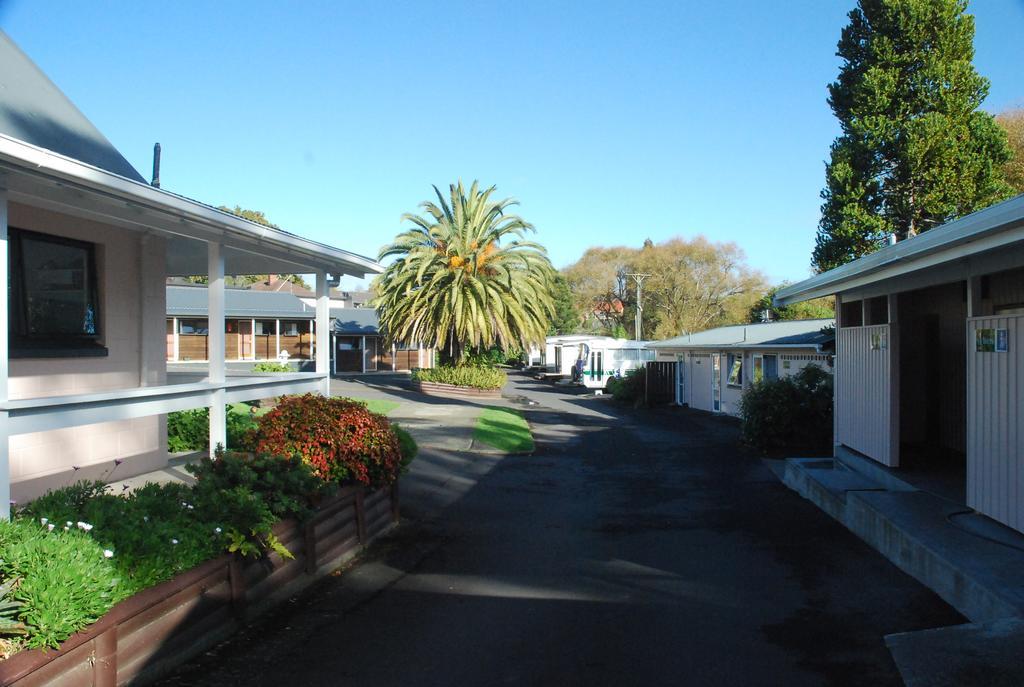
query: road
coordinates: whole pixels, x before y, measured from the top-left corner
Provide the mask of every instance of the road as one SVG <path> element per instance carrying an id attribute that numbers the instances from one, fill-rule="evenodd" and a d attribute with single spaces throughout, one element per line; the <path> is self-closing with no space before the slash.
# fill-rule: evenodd
<path id="1" fill-rule="evenodd" d="M 786 685 L 901 685 L 882 638 L 885 634 L 964 622 L 955 611 L 810 504 L 780 484 L 764 461 L 738 445 L 734 421 L 684 409 L 632 410 L 516 377 L 506 392 L 525 408 L 539 446 L 534 456 L 482 456 L 427 449 L 402 488 L 407 522 L 351 569 L 320 584 L 164 681 L 168 685 Z"/>

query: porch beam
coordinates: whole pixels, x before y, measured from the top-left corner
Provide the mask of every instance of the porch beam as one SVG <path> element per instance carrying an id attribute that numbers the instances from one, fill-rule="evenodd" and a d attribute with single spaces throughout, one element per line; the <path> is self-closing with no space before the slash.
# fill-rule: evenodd
<path id="1" fill-rule="evenodd" d="M 321 270 L 316 273 L 316 313 L 315 336 L 316 343 L 315 350 L 315 372 L 327 375 L 320 392 L 325 397 L 330 397 L 330 313 L 329 286 L 326 272 Z"/>
<path id="2" fill-rule="evenodd" d="M 208 380 L 213 384 L 224 383 L 226 376 L 225 353 L 225 286 L 223 245 L 216 242 L 209 242 L 208 248 Z M 210 425 L 209 442 L 209 453 L 212 458 L 218 444 L 226 447 L 226 418 L 224 392 L 222 388 L 211 393 L 209 419 Z"/>
<path id="3" fill-rule="evenodd" d="M 8 315 L 9 304 L 8 273 L 8 194 L 6 189 L 0 186 L 0 323 L 2 323 L 2 335 L 0 335 L 0 402 L 7 403 L 9 396 L 8 380 L 9 376 Z M 0 519 L 10 519 L 10 477 L 9 432 L 8 413 L 0 410 Z"/>

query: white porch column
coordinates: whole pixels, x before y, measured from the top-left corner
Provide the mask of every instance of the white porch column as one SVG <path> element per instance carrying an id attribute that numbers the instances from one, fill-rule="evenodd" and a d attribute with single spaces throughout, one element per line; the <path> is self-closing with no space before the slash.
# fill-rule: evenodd
<path id="1" fill-rule="evenodd" d="M 315 372 L 329 375 L 322 384 L 322 395 L 330 397 L 330 315 L 329 286 L 327 280 L 327 273 L 321 270 L 316 273 L 316 317 L 315 336 L 316 340 L 315 355 Z"/>
<path id="2" fill-rule="evenodd" d="M 6 188 L 0 187 L 0 402 L 6 402 L 8 398 L 9 355 L 8 336 L 8 308 L 9 304 L 8 273 L 8 196 Z M 9 519 L 11 507 L 10 501 L 11 495 L 10 480 L 8 420 L 7 411 L 0 411 L 0 518 Z"/>
<path id="3" fill-rule="evenodd" d="M 226 377 L 225 362 L 225 289 L 223 245 L 210 241 L 208 248 L 208 353 L 209 364 L 208 380 L 215 383 L 224 382 Z M 226 445 L 226 427 L 225 396 L 224 389 L 214 391 L 210 413 L 210 453 L 212 458 L 217 444 Z"/>
<path id="4" fill-rule="evenodd" d="M 280 338 L 281 336 L 280 319 L 275 319 L 275 337 L 276 341 L 275 348 L 275 359 L 279 359 L 281 348 L 281 342 Z"/>
<path id="5" fill-rule="evenodd" d="M 180 358 L 180 338 L 179 340 L 180 327 L 178 318 L 174 316 L 172 327 L 173 352 L 172 356 L 174 361 L 178 361 Z"/>
<path id="6" fill-rule="evenodd" d="M 366 337 L 362 335 L 360 344 L 361 352 L 361 370 L 364 374 L 367 370 L 366 365 Z"/>
<path id="7" fill-rule="evenodd" d="M 255 331 L 256 327 L 256 319 L 252 317 L 251 321 L 250 338 L 250 350 L 251 352 L 250 357 L 253 361 L 257 359 L 256 346 L 256 335 Z"/>

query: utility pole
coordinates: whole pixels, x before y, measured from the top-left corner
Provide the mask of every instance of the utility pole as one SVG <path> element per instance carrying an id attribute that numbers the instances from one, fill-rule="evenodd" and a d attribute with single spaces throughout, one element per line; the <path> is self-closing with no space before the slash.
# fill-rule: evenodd
<path id="1" fill-rule="evenodd" d="M 642 286 L 643 280 L 652 275 L 644 273 L 634 273 L 625 275 L 635 280 L 637 292 L 636 301 L 635 326 L 635 337 L 637 341 L 641 341 L 642 321 Z"/>

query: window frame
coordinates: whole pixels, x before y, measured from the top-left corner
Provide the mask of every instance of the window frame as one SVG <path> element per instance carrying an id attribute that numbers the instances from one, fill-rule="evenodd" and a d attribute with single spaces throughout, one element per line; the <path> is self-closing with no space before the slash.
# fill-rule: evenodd
<path id="1" fill-rule="evenodd" d="M 12 226 L 8 230 L 8 265 L 10 284 L 9 293 L 8 334 L 9 358 L 20 358 L 104 357 L 109 354 L 108 349 L 101 343 L 103 339 L 102 301 L 99 285 L 95 243 L 30 230 Z M 85 250 L 86 270 L 85 291 L 94 313 L 95 333 L 70 334 L 57 332 L 29 333 L 27 307 L 28 302 L 23 248 L 24 239 Z"/>
<path id="2" fill-rule="evenodd" d="M 737 388 L 742 389 L 744 386 L 744 355 L 735 353 L 727 353 L 727 363 L 726 386 L 729 388 Z M 733 382 L 733 372 L 735 368 L 738 381 Z M 736 370 L 737 363 L 739 364 Z"/>

